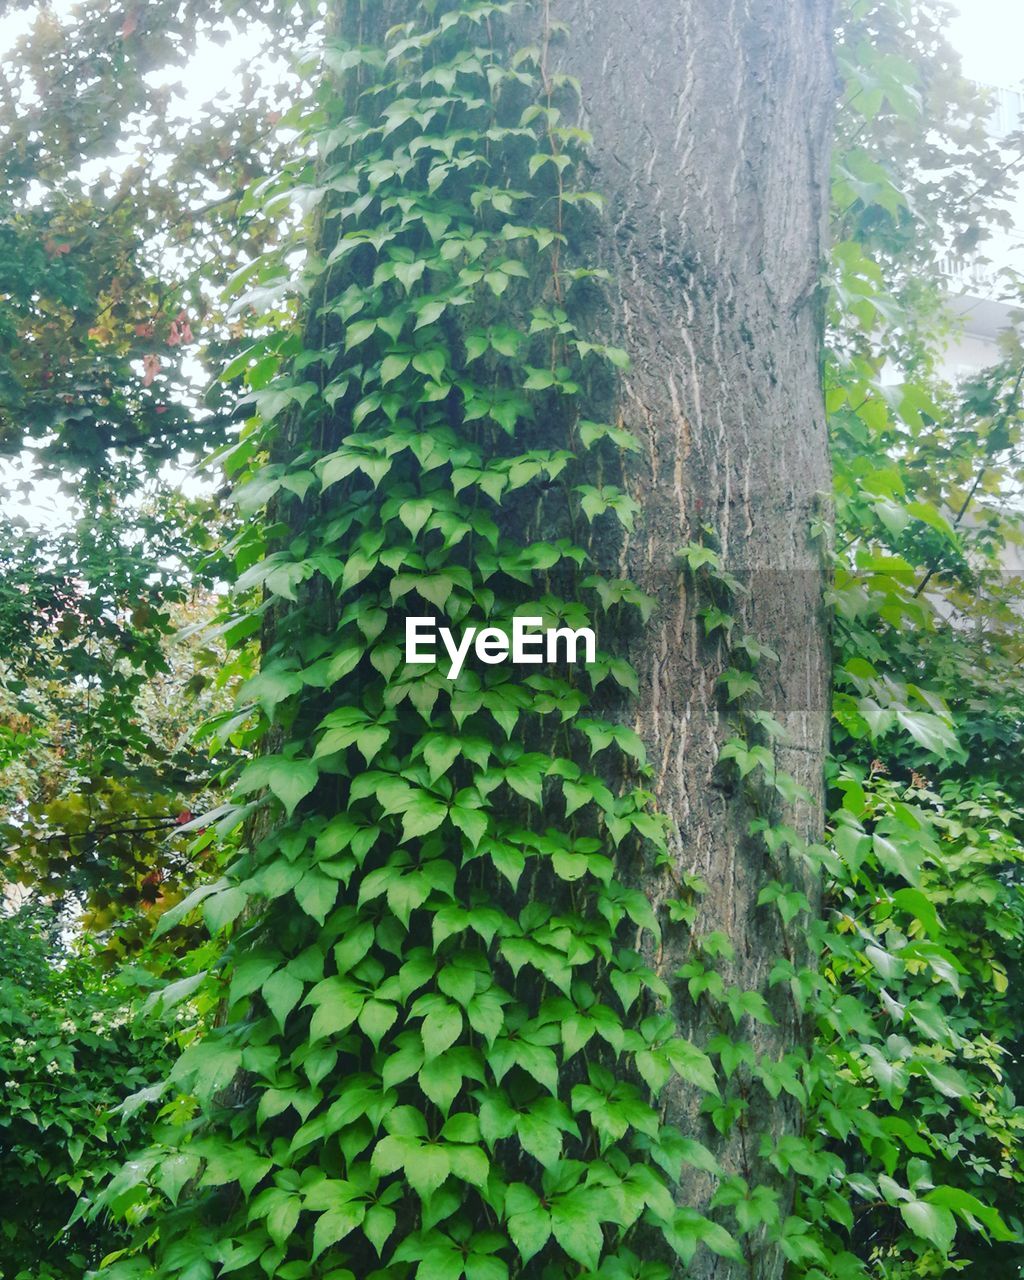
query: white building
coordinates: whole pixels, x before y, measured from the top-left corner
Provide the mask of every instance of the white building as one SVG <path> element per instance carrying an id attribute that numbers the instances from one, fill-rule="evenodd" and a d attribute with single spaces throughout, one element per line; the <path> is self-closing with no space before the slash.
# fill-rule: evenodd
<path id="1" fill-rule="evenodd" d="M 1024 315 L 1019 304 L 1014 306 L 1016 291 L 1007 273 L 1018 272 L 1024 279 L 1024 184 L 1018 179 L 1006 204 L 1014 222 L 1010 229 L 996 231 L 983 245 L 981 254 L 970 258 L 947 255 L 942 265 L 949 292 L 949 307 L 961 322 L 960 332 L 949 342 L 941 371 L 953 382 L 998 362 L 999 357 L 998 336 Z M 1024 89 L 989 87 L 994 99 L 994 109 L 989 121 L 990 136 L 999 143 L 1024 125 Z M 1011 165 L 1018 156 L 1016 151 L 1007 153 L 1007 163 Z"/>

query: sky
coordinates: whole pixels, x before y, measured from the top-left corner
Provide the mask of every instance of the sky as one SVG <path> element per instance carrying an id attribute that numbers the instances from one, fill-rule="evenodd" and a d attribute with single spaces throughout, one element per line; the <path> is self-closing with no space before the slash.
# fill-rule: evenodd
<path id="1" fill-rule="evenodd" d="M 970 78 L 1000 87 L 1015 88 L 1024 80 L 1024 2 L 1020 0 L 960 0 L 957 16 L 948 29 L 951 42 L 960 52 L 965 74 Z"/>
<path id="2" fill-rule="evenodd" d="M 1024 0 L 962 0 L 948 30 L 951 41 L 961 55 L 966 76 L 981 82 L 1007 88 L 1018 87 L 1024 80 Z M 181 84 L 183 92 L 174 105 L 185 114 L 196 113 L 221 90 L 232 88 L 239 63 L 250 57 L 257 45 L 243 36 L 231 42 L 226 48 L 205 41 L 188 67 L 161 74 L 163 79 Z M 0 463 L 0 502 L 7 511 L 16 510 L 32 523 L 55 528 L 72 517 L 67 501 L 55 487 L 35 486 L 29 494 L 11 494 L 13 476 L 26 474 L 24 468 Z M 0 53 L 30 27 L 32 12 L 23 10 L 0 16 Z M 61 18 L 74 9 L 74 0 L 53 0 L 52 8 Z"/>

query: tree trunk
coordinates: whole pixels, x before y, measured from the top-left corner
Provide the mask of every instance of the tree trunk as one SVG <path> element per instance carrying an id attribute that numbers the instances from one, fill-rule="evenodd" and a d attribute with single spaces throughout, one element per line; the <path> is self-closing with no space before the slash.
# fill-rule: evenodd
<path id="1" fill-rule="evenodd" d="M 669 9 L 610 0 L 547 0 L 508 9 L 426 0 L 333 0 L 332 62 L 341 82 L 315 113 L 323 185 L 305 296 L 306 345 L 260 407 L 265 429 L 246 483 L 271 484 L 261 535 L 270 554 L 256 565 L 273 603 L 262 634 L 264 670 L 245 688 L 267 715 L 269 752 L 245 769 L 239 793 L 270 788 L 282 807 L 258 825 L 203 909 L 213 930 L 236 921 L 224 959 L 232 977 L 221 1023 L 185 1050 L 171 1077 L 206 1108 L 176 1152 L 163 1143 L 131 1171 L 130 1193 L 156 1164 L 172 1209 L 147 1224 L 160 1274 L 211 1276 L 214 1261 L 272 1276 L 412 1274 L 501 1277 L 656 1274 L 777 1280 L 783 1256 L 756 1223 L 765 1202 L 787 1215 L 788 1182 L 764 1157 L 800 1121 L 764 1066 L 804 1044 L 799 1006 L 773 972 L 807 956 L 759 896 L 767 881 L 802 884 L 814 911 L 814 878 L 784 852 L 819 835 L 828 685 L 822 566 L 809 529 L 829 486 L 819 367 L 822 320 L 816 303 L 825 210 L 829 85 L 827 0 L 764 0 L 754 9 L 697 0 Z M 575 568 L 586 536 L 599 575 L 630 579 L 655 601 L 648 625 L 631 632 L 615 607 L 597 609 L 607 673 L 469 671 L 466 681 L 402 664 L 405 617 L 429 609 L 458 625 L 589 609 L 597 592 Z M 759 669 L 764 707 L 789 733 L 778 762 L 804 790 L 780 788 L 769 752 L 747 780 L 719 757 L 736 728 L 720 678 L 732 659 L 678 553 L 709 527 L 727 570 L 747 583 L 733 628 L 778 651 L 778 665 Z M 555 59 L 581 83 L 594 183 L 609 205 L 587 239 L 561 173 L 579 158 L 573 135 L 554 127 L 564 88 Z M 776 1186 L 734 1222 L 744 1257 L 720 1225 L 713 1180 L 682 1163 L 679 1130 L 707 1142 L 730 1192 Z M 679 968 L 704 953 L 730 988 L 695 1001 Z M 614 435 L 588 448 L 582 414 L 631 429 L 642 449 L 631 463 Z M 634 531 L 598 510 L 616 478 L 640 511 Z M 640 884 L 661 915 L 661 943 L 645 967 L 635 949 L 657 933 L 647 902 L 626 883 Z M 643 862 L 659 831 L 642 788 L 667 823 L 666 853 L 657 869 Z M 604 265 L 611 283 L 599 302 L 575 255 Z M 630 676 L 624 655 L 639 674 L 639 696 L 627 711 L 611 685 Z M 616 352 L 592 350 L 602 336 L 627 349 L 633 368 L 615 380 Z M 756 816 L 793 832 L 775 844 L 750 832 Z M 640 770 L 622 715 L 632 716 L 651 765 Z M 681 899 L 699 876 L 707 883 L 695 919 Z M 559 55 L 548 40 L 563 20 L 571 33 Z"/>
<path id="2" fill-rule="evenodd" d="M 606 339 L 627 349 L 633 363 L 607 412 L 642 439 L 645 452 L 625 473 L 625 486 L 639 504 L 637 527 L 618 552 L 618 571 L 657 599 L 656 611 L 628 654 L 641 678 L 634 725 L 647 745 L 658 808 L 671 818 L 670 843 L 677 868 L 701 876 L 708 886 L 694 933 L 723 930 L 737 950 L 726 980 L 768 996 L 778 1027 L 741 1028 L 759 1053 L 775 1057 L 801 1047 L 807 1037 L 784 986 L 769 993 L 767 976 L 782 953 L 798 966 L 808 960 L 802 932 L 783 938 L 777 913 L 756 905 L 766 880 L 794 881 L 817 903 L 814 879 L 794 864 L 782 875 L 747 832 L 753 811 L 715 765 L 729 732 L 717 678 L 728 661 L 705 635 L 691 581 L 678 572 L 677 552 L 710 525 L 720 543 L 723 562 L 749 589 L 739 627 L 776 649 L 778 665 L 758 672 L 765 706 L 787 729 L 776 759 L 812 798 L 778 806 L 773 816 L 812 841 L 821 834 L 829 700 L 829 666 L 822 558 L 811 536 L 811 521 L 828 511 L 830 480 L 821 380 L 822 311 L 819 285 L 825 250 L 831 114 L 830 5 L 816 0 L 768 0 L 755 6 L 700 0 L 674 5 L 626 5 L 617 0 L 557 0 L 551 14 L 569 26 L 559 66 L 582 83 L 582 122 L 592 135 L 593 186 L 609 201 L 597 258 L 611 274 Z M 774 1140 L 799 1123 L 797 1108 L 784 1092 L 776 1102 L 754 1089 L 749 1114 L 717 1152 L 726 1167 L 753 1182 L 778 1178 L 756 1158 L 759 1134 Z M 692 950 L 688 931 L 668 923 L 658 964 L 668 982 Z M 699 1133 L 690 1088 L 676 1080 L 662 1096 L 668 1120 Z M 683 983 L 676 982 L 679 1023 L 699 1040 L 709 1034 Z M 722 1259 L 703 1252 L 685 1272 L 691 1277 L 734 1274 Z M 766 1279 L 781 1273 L 782 1256 L 767 1250 L 749 1261 L 753 1274 Z M 711 1180 L 695 1171 L 683 1193 L 697 1209 L 707 1205 Z M 670 875 L 654 889 L 659 899 L 675 894 Z"/>
<path id="3" fill-rule="evenodd" d="M 773 792 L 771 817 L 811 842 L 821 836 L 829 679 L 823 562 L 810 527 L 827 509 L 830 482 L 821 381 L 822 310 L 818 285 L 823 266 L 832 92 L 828 0 L 767 0 L 753 7 L 711 0 L 643 6 L 616 0 L 545 0 L 500 37 L 524 45 L 555 21 L 570 29 L 547 70 L 576 76 L 582 87 L 582 123 L 593 136 L 591 185 L 608 201 L 594 241 L 581 249 L 612 276 L 601 306 L 593 306 L 589 328 L 629 353 L 632 367 L 590 412 L 626 427 L 642 440 L 643 452 L 616 477 L 640 506 L 633 534 L 595 538 L 590 550 L 604 572 L 632 580 L 657 603 L 642 632 L 618 635 L 639 675 L 640 695 L 628 712 L 647 748 L 657 809 L 668 817 L 671 869 L 619 868 L 639 882 L 660 910 L 664 937 L 654 963 L 672 988 L 679 1031 L 704 1045 L 728 1027 L 675 974 L 709 932 L 723 932 L 736 950 L 731 962 L 719 965 L 727 984 L 766 996 L 777 1023 L 772 1027 L 743 1018 L 732 1034 L 769 1061 L 803 1047 L 808 1036 L 787 984 L 769 986 L 769 973 L 783 957 L 797 968 L 808 961 L 805 929 L 786 934 L 775 911 L 758 905 L 759 891 L 772 879 L 800 887 L 817 904 L 816 884 L 799 859 L 772 859 L 748 830 L 757 811 L 748 785 L 738 785 L 718 759 L 733 731 L 719 676 L 731 663 L 720 635 L 706 636 L 694 580 L 680 568 L 679 551 L 711 529 L 725 567 L 746 585 L 736 627 L 777 651 L 779 663 L 759 670 L 763 705 L 786 729 L 775 757 L 809 797 L 783 801 Z M 722 1138 L 699 1112 L 697 1090 L 676 1079 L 661 1095 L 664 1119 L 712 1146 L 726 1173 L 779 1188 L 783 1219 L 792 1192 L 758 1151 L 800 1126 L 799 1108 L 785 1091 L 775 1101 L 744 1067 L 733 1078 L 747 1108 Z M 743 1275 L 772 1280 L 782 1272 L 782 1255 L 754 1233 L 740 1265 L 703 1249 L 679 1274 L 701 1280 Z M 339 30 L 351 42 L 379 39 L 387 28 L 417 13 L 412 0 L 338 1 Z M 693 931 L 672 922 L 668 908 L 687 872 L 707 885 Z M 504 510 L 498 519 L 508 533 L 550 535 L 548 500 Z M 681 1202 L 705 1213 L 715 1188 L 713 1178 L 684 1166 Z M 565 423 L 555 419 L 533 427 L 531 447 L 563 448 Z M 533 882 L 530 898 L 558 890 Z"/>

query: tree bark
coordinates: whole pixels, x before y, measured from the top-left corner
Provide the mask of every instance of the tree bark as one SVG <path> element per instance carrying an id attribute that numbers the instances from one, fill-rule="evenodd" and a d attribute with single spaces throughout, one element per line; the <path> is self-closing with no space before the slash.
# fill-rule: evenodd
<path id="1" fill-rule="evenodd" d="M 709 886 L 694 933 L 723 930 L 737 949 L 729 981 L 768 995 L 767 975 L 785 947 L 800 964 L 807 948 L 781 936 L 776 913 L 755 906 L 763 883 L 778 876 L 747 832 L 752 813 L 741 795 L 725 786 L 715 763 L 728 732 L 717 678 L 726 662 L 706 639 L 691 585 L 679 572 L 675 555 L 707 525 L 718 535 L 725 565 L 749 587 L 741 626 L 777 650 L 778 666 L 759 673 L 766 707 L 787 729 L 778 764 L 806 788 L 812 800 L 779 807 L 776 816 L 810 840 L 821 836 L 829 699 L 829 666 L 822 558 L 809 533 L 812 519 L 827 512 L 830 478 L 821 379 L 823 319 L 819 286 L 825 250 L 831 117 L 830 4 L 819 0 L 766 0 L 756 5 L 710 0 L 639 6 L 615 0 L 556 0 L 550 14 L 570 28 L 558 60 L 582 85 L 582 122 L 592 135 L 593 186 L 609 201 L 595 258 L 612 274 L 605 323 L 608 340 L 626 348 L 633 363 L 608 411 L 643 441 L 644 453 L 624 474 L 627 489 L 641 506 L 636 528 L 619 550 L 616 576 L 629 577 L 659 602 L 629 655 L 641 679 L 634 724 L 649 750 L 658 808 L 671 819 L 670 845 L 678 870 L 699 874 Z M 723 1164 L 753 1181 L 773 1176 L 756 1157 L 757 1132 L 775 1139 L 799 1123 L 791 1098 L 752 1098 L 749 1130 L 732 1133 L 718 1152 Z M 802 1044 L 807 1032 L 779 989 L 769 997 L 779 1025 L 751 1035 L 757 1052 L 777 1056 Z M 690 951 L 687 930 L 668 925 L 658 965 L 669 982 Z M 668 1085 L 666 1119 L 699 1130 L 690 1088 Z M 702 1251 L 685 1273 L 692 1278 L 749 1273 Z M 782 1256 L 766 1249 L 750 1260 L 750 1272 L 767 1280 L 781 1274 Z M 679 1023 L 700 1039 L 700 1017 L 684 988 L 676 995 Z M 707 1205 L 711 1180 L 695 1171 L 684 1193 L 695 1208 Z M 790 875 L 817 902 L 813 878 L 794 866 Z M 674 893 L 669 877 L 653 887 L 657 899 Z"/>

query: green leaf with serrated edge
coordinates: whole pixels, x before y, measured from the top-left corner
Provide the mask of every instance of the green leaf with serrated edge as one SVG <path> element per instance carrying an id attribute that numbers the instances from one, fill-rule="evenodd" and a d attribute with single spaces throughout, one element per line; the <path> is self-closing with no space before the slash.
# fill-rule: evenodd
<path id="1" fill-rule="evenodd" d="M 422 1142 L 411 1149 L 403 1165 L 406 1177 L 415 1191 L 424 1199 L 430 1196 L 445 1180 L 450 1174 L 451 1168 L 449 1153 L 444 1147 Z"/>
<path id="2" fill-rule="evenodd" d="M 550 1212 L 542 1207 L 539 1199 L 535 1193 L 523 1184 L 515 1183 L 509 1187 L 506 1197 L 507 1228 L 510 1237 L 524 1263 L 529 1262 L 548 1242 L 552 1229 Z"/>
<path id="3" fill-rule="evenodd" d="M 267 787 L 280 799 L 290 817 L 299 802 L 311 792 L 317 783 L 318 768 L 311 760 L 291 759 L 280 756 L 267 756 L 251 762 L 243 771 L 236 786 L 238 793 L 244 794 Z"/>
<path id="4" fill-rule="evenodd" d="M 395 1005 L 389 1002 L 368 999 L 360 1011 L 357 1021 L 360 1028 L 368 1037 L 376 1050 L 379 1046 L 382 1039 L 387 1032 L 395 1023 L 398 1017 L 398 1011 Z"/>
<path id="5" fill-rule="evenodd" d="M 366 1206 L 354 1201 L 339 1208 L 330 1210 L 319 1215 L 314 1226 L 312 1260 L 316 1259 L 332 1245 L 345 1238 L 362 1223 L 366 1214 Z"/>
<path id="6" fill-rule="evenodd" d="M 916 1235 L 934 1245 L 944 1255 L 949 1251 L 956 1233 L 956 1223 L 953 1215 L 948 1209 L 920 1200 L 913 1200 L 899 1206 L 900 1213 L 908 1228 Z"/>
<path id="7" fill-rule="evenodd" d="M 463 1014 L 454 1004 L 444 1003 L 431 1010 L 422 1021 L 421 1032 L 426 1060 L 428 1061 L 441 1055 L 453 1044 L 460 1034 L 463 1026 Z"/>
<path id="8" fill-rule="evenodd" d="M 262 990 L 263 997 L 279 1025 L 283 1027 L 288 1015 L 298 1002 L 304 992 L 304 983 L 286 970 L 282 969 L 270 976 L 263 985 Z"/>
<path id="9" fill-rule="evenodd" d="M 395 1229 L 397 1220 L 397 1216 L 394 1210 L 384 1205 L 377 1204 L 370 1207 L 366 1212 L 362 1225 L 363 1232 L 374 1248 L 379 1257 Z"/>
<path id="10" fill-rule="evenodd" d="M 604 1241 L 601 1226 L 585 1195 L 571 1194 L 551 1204 L 551 1231 L 558 1243 L 569 1257 L 591 1271 L 598 1267 Z"/>

